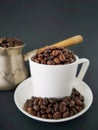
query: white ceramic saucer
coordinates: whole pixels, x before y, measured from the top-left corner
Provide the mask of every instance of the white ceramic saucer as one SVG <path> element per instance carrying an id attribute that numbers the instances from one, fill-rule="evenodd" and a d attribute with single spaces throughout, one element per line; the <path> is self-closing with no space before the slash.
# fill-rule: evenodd
<path id="1" fill-rule="evenodd" d="M 93 95 L 91 90 L 87 84 L 83 82 L 84 81 L 78 82 L 76 81 L 75 85 L 74 87 L 84 96 L 85 100 L 85 107 L 82 111 L 75 115 L 67 118 L 60 119 L 54 120 L 56 119 L 45 119 L 41 118 L 31 115 L 25 111 L 23 109 L 24 104 L 26 100 L 31 98 L 33 95 L 32 96 L 33 89 L 31 81 L 31 77 L 27 79 L 20 84 L 16 89 L 14 95 L 14 100 L 16 105 L 20 111 L 29 117 L 40 121 L 49 122 L 61 122 L 70 120 L 80 116 L 81 115 L 87 111 L 91 105 L 93 100 Z"/>

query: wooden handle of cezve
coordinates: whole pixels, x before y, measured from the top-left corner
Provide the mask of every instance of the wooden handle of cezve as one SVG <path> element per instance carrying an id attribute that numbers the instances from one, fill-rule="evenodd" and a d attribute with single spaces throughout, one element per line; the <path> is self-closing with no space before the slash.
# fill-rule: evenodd
<path id="1" fill-rule="evenodd" d="M 76 44 L 78 44 L 83 41 L 83 37 L 81 35 L 78 35 L 74 36 L 70 38 L 64 40 L 53 44 L 48 47 L 54 47 L 52 46 L 59 47 L 65 47 L 70 46 Z M 45 47 L 41 48 L 39 49 L 44 49 Z"/>
<path id="2" fill-rule="evenodd" d="M 65 47 L 70 46 L 76 44 L 78 44 L 83 41 L 83 37 L 81 35 L 78 35 L 74 36 L 70 38 L 64 40 L 53 44 L 48 47 L 54 47 L 52 46 L 59 47 Z M 44 47 L 43 47 L 39 49 L 34 50 L 29 52 L 24 55 L 24 60 L 27 61 L 29 56 L 33 54 L 32 53 L 36 52 L 38 50 L 42 50 L 46 48 L 48 46 Z"/>

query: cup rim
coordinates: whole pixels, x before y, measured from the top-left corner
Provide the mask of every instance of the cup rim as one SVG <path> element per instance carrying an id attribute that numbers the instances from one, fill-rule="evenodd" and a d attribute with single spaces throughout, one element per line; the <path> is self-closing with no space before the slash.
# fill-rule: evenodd
<path id="1" fill-rule="evenodd" d="M 29 56 L 29 62 L 31 62 L 36 65 L 42 66 L 53 67 L 57 67 L 61 66 L 59 67 L 64 66 L 69 66 L 73 65 L 77 63 L 79 59 L 79 58 L 75 53 L 76 61 L 75 62 L 67 64 L 63 64 L 62 66 L 62 64 L 58 65 L 52 65 L 42 64 L 35 62 L 32 60 L 31 61 L 32 56 L 37 52 L 34 52 L 33 54 Z"/>

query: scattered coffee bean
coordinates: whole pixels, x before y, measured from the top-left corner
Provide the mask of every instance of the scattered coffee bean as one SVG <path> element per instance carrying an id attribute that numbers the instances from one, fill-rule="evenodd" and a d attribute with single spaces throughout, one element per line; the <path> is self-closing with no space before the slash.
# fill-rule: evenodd
<path id="1" fill-rule="evenodd" d="M 34 105 L 33 108 L 33 110 L 38 111 L 39 111 L 40 107 L 39 109 L 39 105 Z"/>
<path id="2" fill-rule="evenodd" d="M 41 109 L 40 112 L 42 115 L 46 113 L 45 111 Z"/>
<path id="3" fill-rule="evenodd" d="M 69 117 L 69 111 L 67 111 L 63 113 L 63 118 Z"/>
<path id="4" fill-rule="evenodd" d="M 42 103 L 45 105 L 48 105 L 48 99 L 46 98 L 44 98 Z"/>
<path id="5" fill-rule="evenodd" d="M 59 105 L 57 101 L 54 105 L 54 110 L 55 112 L 59 110 Z"/>
<path id="6" fill-rule="evenodd" d="M 51 107 L 49 107 L 46 109 L 46 113 L 50 113 L 52 111 Z"/>
<path id="7" fill-rule="evenodd" d="M 1 39 L 0 37 L 0 47 L 6 48 L 11 47 L 20 46 L 24 44 L 23 41 L 20 40 L 15 38 L 2 37 Z"/>
<path id="8" fill-rule="evenodd" d="M 37 112 L 37 116 L 40 117 L 41 117 L 41 113 L 39 112 Z"/>
<path id="9" fill-rule="evenodd" d="M 84 101 L 84 96 L 79 93 L 81 92 L 78 92 L 74 87 L 70 96 L 68 96 L 61 98 L 48 98 L 44 97 L 46 98 L 36 97 L 31 97 L 31 99 L 27 99 L 24 105 L 23 109 L 29 113 L 29 114 L 43 118 L 51 119 L 55 119 L 66 118 L 74 115 L 83 110 L 85 106 Z"/>
<path id="10" fill-rule="evenodd" d="M 70 100 L 69 106 L 72 107 L 76 106 L 75 105 L 75 101 L 74 100 Z"/>
<path id="11" fill-rule="evenodd" d="M 54 65 L 58 65 L 69 64 L 75 62 L 76 59 L 74 53 L 70 50 L 66 48 L 61 48 L 53 47 L 49 47 L 44 50 L 41 50 L 37 51 L 37 53 L 31 58 L 32 60 L 33 61 L 40 64 Z"/>
<path id="12" fill-rule="evenodd" d="M 53 117 L 53 115 L 49 113 L 48 116 L 49 119 L 52 119 Z"/>
<path id="13" fill-rule="evenodd" d="M 42 118 L 47 118 L 47 116 L 48 115 L 44 114 L 43 113 Z"/>
<path id="14" fill-rule="evenodd" d="M 41 105 L 40 107 L 42 110 L 46 110 L 47 108 L 45 105 Z"/>
<path id="15" fill-rule="evenodd" d="M 28 107 L 27 110 L 31 115 L 32 113 L 32 107 Z"/>
<path id="16" fill-rule="evenodd" d="M 67 109 L 65 105 L 61 102 L 59 108 L 60 113 L 61 112 L 65 112 Z"/>
<path id="17" fill-rule="evenodd" d="M 61 117 L 61 112 L 56 112 L 53 114 L 53 118 L 56 119 L 60 119 Z"/>

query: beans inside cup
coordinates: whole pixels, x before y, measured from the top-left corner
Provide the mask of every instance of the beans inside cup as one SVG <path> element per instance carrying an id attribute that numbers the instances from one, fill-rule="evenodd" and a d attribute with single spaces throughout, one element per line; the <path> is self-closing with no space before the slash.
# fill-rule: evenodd
<path id="1" fill-rule="evenodd" d="M 46 48 L 47 49 L 37 51 L 37 53 L 31 58 L 32 60 L 33 61 L 40 64 L 53 65 L 59 65 L 70 64 L 76 61 L 75 55 L 74 52 L 73 53 L 70 49 L 64 48 L 50 47 Z"/>

